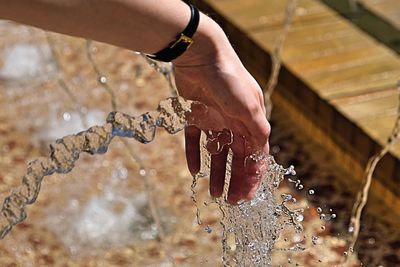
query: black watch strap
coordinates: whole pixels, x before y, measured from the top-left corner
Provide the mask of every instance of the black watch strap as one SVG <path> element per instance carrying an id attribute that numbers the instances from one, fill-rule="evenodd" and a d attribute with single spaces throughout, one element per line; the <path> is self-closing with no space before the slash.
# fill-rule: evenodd
<path id="1" fill-rule="evenodd" d="M 175 59 L 181 55 L 194 43 L 192 38 L 197 29 L 199 24 L 200 16 L 198 9 L 194 5 L 189 4 L 191 11 L 191 15 L 190 20 L 188 24 L 184 30 L 178 35 L 176 40 L 170 44 L 167 48 L 163 49 L 156 53 L 151 55 L 146 55 L 151 59 L 160 61 L 169 62 Z"/>

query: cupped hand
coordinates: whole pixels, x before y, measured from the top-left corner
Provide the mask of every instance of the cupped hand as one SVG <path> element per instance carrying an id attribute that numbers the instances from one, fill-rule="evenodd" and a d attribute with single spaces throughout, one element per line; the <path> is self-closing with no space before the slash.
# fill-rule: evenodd
<path id="1" fill-rule="evenodd" d="M 268 139 L 270 131 L 270 127 L 265 115 L 265 110 L 262 90 L 254 79 L 243 66 L 224 34 L 218 34 L 218 42 L 212 42 L 212 52 L 192 54 L 200 50 L 194 50 L 191 55 L 189 52 L 175 62 L 175 72 L 176 82 L 180 95 L 184 98 L 201 102 L 208 107 L 207 117 L 200 120 L 196 125 L 187 127 L 185 133 L 186 156 L 189 169 L 193 175 L 199 172 L 200 166 L 200 132 L 219 132 L 225 129 L 232 131 L 233 140 L 219 152 L 211 155 L 210 186 L 210 193 L 212 197 L 220 197 L 223 191 L 226 167 L 228 148 L 232 149 L 233 153 L 230 185 L 228 191 L 228 202 L 235 204 L 241 200 L 250 200 L 253 196 L 260 183 L 259 167 L 257 162 L 247 159 L 250 155 L 256 152 L 269 153 Z"/>

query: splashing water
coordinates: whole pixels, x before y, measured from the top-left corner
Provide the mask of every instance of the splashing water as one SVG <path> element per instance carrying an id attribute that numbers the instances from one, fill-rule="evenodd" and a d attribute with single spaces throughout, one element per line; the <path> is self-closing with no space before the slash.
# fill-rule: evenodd
<path id="1" fill-rule="evenodd" d="M 274 249 L 275 242 L 279 236 L 282 229 L 289 225 L 293 227 L 298 234 L 303 230 L 301 222 L 298 218 L 302 216 L 303 210 L 301 209 L 293 210 L 286 205 L 295 199 L 288 195 L 282 196 L 283 201 L 279 204 L 274 196 L 274 192 L 286 175 L 295 175 L 294 167 L 290 167 L 286 169 L 274 161 L 273 157 L 264 153 L 256 153 L 251 155 L 246 159 L 260 163 L 259 177 L 261 183 L 252 201 L 243 201 L 236 205 L 232 205 L 227 202 L 227 189 L 229 185 L 230 169 L 230 165 L 232 158 L 232 150 L 228 155 L 227 169 L 223 196 L 215 200 L 221 210 L 222 216 L 220 223 L 223 229 L 222 240 L 221 239 L 223 253 L 222 258 L 224 266 L 271 266 L 271 255 Z"/>
<path id="2" fill-rule="evenodd" d="M 50 156 L 40 158 L 29 163 L 26 175 L 22 178 L 22 185 L 14 189 L 4 202 L 0 219 L 0 238 L 4 238 L 9 233 L 13 226 L 23 221 L 26 217 L 26 205 L 33 204 L 37 198 L 39 193 L 42 179 L 54 173 L 69 173 L 74 167 L 75 161 L 79 159 L 80 153 L 101 154 L 106 152 L 110 143 L 115 136 L 133 138 L 142 143 L 149 143 L 154 139 L 156 127 L 160 127 L 165 129 L 171 134 L 177 133 L 195 122 L 193 111 L 196 111 L 196 119 L 207 111 L 204 105 L 177 97 L 161 101 L 157 111 L 147 112 L 136 118 L 119 112 L 113 112 L 108 115 L 107 122 L 104 126 L 95 126 L 75 135 L 70 135 L 58 140 L 50 146 Z M 223 214 L 222 223 L 224 230 L 222 242 L 223 246 L 223 261 L 226 266 L 230 262 L 242 266 L 270 266 L 271 262 L 270 258 L 274 243 L 284 225 L 290 224 L 298 231 L 303 230 L 297 219 L 302 211 L 289 209 L 285 203 L 291 202 L 289 198 L 284 198 L 281 204 L 277 204 L 273 195 L 274 190 L 283 179 L 285 175 L 295 175 L 293 168 L 285 169 L 276 163 L 271 156 L 254 154 L 250 156 L 247 160 L 262 161 L 265 168 L 260 173 L 261 185 L 252 201 L 241 203 L 235 207 L 226 202 L 226 193 L 222 198 L 215 200 Z M 230 246 L 228 239 L 230 235 L 234 237 L 234 246 Z M 226 133 L 220 136 L 227 137 Z M 232 258 L 228 255 L 233 253 Z"/>
<path id="3" fill-rule="evenodd" d="M 25 205 L 34 203 L 38 195 L 43 177 L 55 173 L 66 173 L 72 170 L 81 152 L 92 154 L 98 154 L 105 153 L 114 136 L 134 138 L 142 143 L 151 142 L 154 138 L 156 126 L 164 128 L 171 134 L 182 130 L 186 125 L 190 125 L 191 116 L 187 116 L 193 106 L 194 102 L 186 101 L 181 98 L 171 98 L 161 102 L 158 111 L 146 113 L 137 118 L 118 112 L 109 113 L 106 125 L 93 127 L 83 132 L 57 140 L 51 147 L 51 154 L 49 158 L 40 158 L 30 163 L 22 185 L 14 190 L 4 202 L 0 219 L 0 238 L 4 238 L 14 225 L 23 221 L 26 217 Z M 302 231 L 301 220 L 302 210 L 292 210 L 286 205 L 294 200 L 287 195 L 282 196 L 283 202 L 277 203 L 273 194 L 286 174 L 294 174 L 293 168 L 285 169 L 279 165 L 269 155 L 253 155 L 248 158 L 257 161 L 263 161 L 266 168 L 260 175 L 262 182 L 253 200 L 249 202 L 243 202 L 236 206 L 229 205 L 224 197 L 216 200 L 223 215 L 221 222 L 224 229 L 222 244 L 223 244 L 223 265 L 234 264 L 240 266 L 271 266 L 270 256 L 277 238 L 281 229 L 286 225 L 294 226 L 296 231 Z M 212 154 L 216 154 L 232 142 L 232 137 L 229 131 L 211 132 L 207 134 L 206 150 Z M 108 87 L 106 77 L 101 75 L 100 69 L 94 69 L 99 78 L 99 83 L 105 87 L 112 97 L 112 108 L 116 109 L 116 103 L 112 88 Z M 171 88 L 173 84 L 173 73 L 171 69 L 163 68 L 162 71 L 158 70 L 158 66 L 152 65 L 167 78 Z M 196 176 L 193 181 L 193 197 L 195 201 L 195 188 L 198 177 Z M 90 53 L 90 42 L 87 42 L 88 59 L 93 62 Z M 77 105 L 77 110 L 81 111 L 81 106 L 78 101 L 74 101 Z M 206 226 L 206 230 L 209 234 L 213 230 Z M 233 245 L 229 241 L 230 236 L 234 238 Z M 208 174 L 200 172 L 199 177 Z M 226 180 L 225 189 L 230 181 Z M 226 169 L 229 173 L 229 165 Z M 199 212 L 196 217 L 200 218 Z"/>
<path id="4" fill-rule="evenodd" d="M 50 156 L 37 159 L 29 163 L 26 175 L 22 179 L 22 185 L 14 189 L 10 195 L 4 200 L 0 222 L 0 238 L 2 239 L 9 233 L 13 226 L 23 221 L 26 217 L 26 205 L 33 204 L 37 199 L 40 189 L 42 179 L 54 173 L 69 173 L 74 167 L 75 161 L 79 159 L 80 153 L 85 152 L 91 154 L 102 154 L 106 152 L 110 143 L 115 136 L 133 138 L 142 143 L 149 143 L 154 139 L 156 127 L 160 127 L 166 129 L 168 133 L 173 134 L 183 130 L 186 125 L 194 122 L 194 118 L 191 112 L 193 108 L 199 112 L 196 116 L 206 111 L 206 107 L 198 102 L 187 101 L 180 97 L 175 98 L 170 98 L 160 102 L 157 111 L 147 112 L 136 118 L 119 112 L 113 112 L 108 115 L 107 122 L 104 126 L 95 126 L 88 129 L 75 135 L 70 135 L 58 140 L 50 146 Z"/>

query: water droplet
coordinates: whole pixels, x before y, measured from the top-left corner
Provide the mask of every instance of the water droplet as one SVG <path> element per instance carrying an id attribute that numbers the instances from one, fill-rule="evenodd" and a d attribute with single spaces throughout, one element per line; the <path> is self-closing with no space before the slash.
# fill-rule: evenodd
<path id="1" fill-rule="evenodd" d="M 301 183 L 298 187 L 299 190 L 302 190 L 304 187 Z"/>
<path id="2" fill-rule="evenodd" d="M 332 214 L 321 214 L 320 217 L 321 220 L 331 221 L 329 220 L 336 218 L 336 214 L 330 215 Z"/>
<path id="3" fill-rule="evenodd" d="M 325 226 L 321 226 L 321 230 L 325 231 L 324 230 L 326 229 Z"/>
<path id="4" fill-rule="evenodd" d="M 316 192 L 312 189 L 311 189 L 308 191 L 309 195 L 312 195 Z"/>
<path id="5" fill-rule="evenodd" d="M 280 149 L 281 148 L 277 145 L 273 146 L 271 149 L 271 153 L 273 154 L 275 154 L 279 153 Z"/>
<path id="6" fill-rule="evenodd" d="M 140 169 L 139 171 L 139 175 L 143 177 L 146 176 L 146 170 L 144 169 Z"/>
<path id="7" fill-rule="evenodd" d="M 367 243 L 371 245 L 375 244 L 376 241 L 375 238 L 371 237 L 372 238 L 368 238 L 367 242 L 369 242 Z"/>
<path id="8" fill-rule="evenodd" d="M 209 235 L 212 231 L 212 227 L 211 229 L 210 225 L 208 225 L 205 227 L 205 230 Z"/>
<path id="9" fill-rule="evenodd" d="M 322 208 L 318 207 L 317 210 L 318 213 L 321 213 L 322 212 Z"/>
<path id="10" fill-rule="evenodd" d="M 304 215 L 302 214 L 297 214 L 296 219 L 296 221 L 301 222 L 304 220 Z"/>
<path id="11" fill-rule="evenodd" d="M 286 175 L 296 175 L 296 172 L 293 165 L 291 165 L 286 169 L 285 174 Z"/>
<path id="12" fill-rule="evenodd" d="M 296 234 L 295 234 L 292 239 L 292 242 L 297 243 L 302 241 L 302 237 L 300 235 Z M 295 246 L 298 245 L 300 244 L 295 244 Z"/>
<path id="13" fill-rule="evenodd" d="M 292 195 L 288 194 L 282 194 L 281 196 L 284 202 L 287 202 L 292 200 L 293 199 Z"/>
<path id="14" fill-rule="evenodd" d="M 103 76 L 100 76 L 99 78 L 99 82 L 102 84 L 106 84 L 107 82 L 107 77 Z"/>
<path id="15" fill-rule="evenodd" d="M 317 245 L 317 242 L 319 238 L 318 236 L 312 236 L 312 243 L 313 245 Z"/>
<path id="16" fill-rule="evenodd" d="M 71 119 L 71 114 L 67 112 L 64 112 L 63 115 L 63 119 L 66 121 L 70 121 Z"/>

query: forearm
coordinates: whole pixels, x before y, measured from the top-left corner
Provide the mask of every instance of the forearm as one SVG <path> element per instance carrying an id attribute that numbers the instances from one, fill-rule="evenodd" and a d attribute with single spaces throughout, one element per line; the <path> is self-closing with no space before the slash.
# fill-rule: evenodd
<path id="1" fill-rule="evenodd" d="M 97 40 L 133 50 L 148 53 L 154 53 L 166 47 L 188 24 L 190 17 L 190 8 L 180 0 L 0 0 L 0 18 L 10 20 L 65 34 Z M 212 20 L 202 14 L 199 27 L 194 39 L 198 43 L 212 43 L 211 39 L 220 38 L 216 36 L 221 34 Z M 196 50 L 200 50 L 199 45 L 196 45 Z"/>

